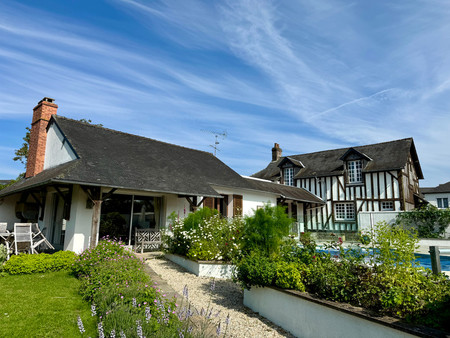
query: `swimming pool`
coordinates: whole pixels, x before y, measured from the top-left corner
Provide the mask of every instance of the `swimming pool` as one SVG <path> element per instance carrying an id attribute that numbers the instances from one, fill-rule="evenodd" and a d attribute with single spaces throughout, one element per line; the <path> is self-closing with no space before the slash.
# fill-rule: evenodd
<path id="1" fill-rule="evenodd" d="M 431 269 L 432 268 L 431 263 L 431 259 L 429 254 L 421 254 L 417 253 L 415 254 L 416 260 L 416 265 L 422 266 L 422 267 Z M 450 271 L 450 256 L 445 256 L 441 255 L 440 257 L 441 265 L 441 270 L 444 271 Z M 330 253 L 332 255 L 339 255 L 339 251 L 337 250 L 318 248 L 317 251 Z"/>

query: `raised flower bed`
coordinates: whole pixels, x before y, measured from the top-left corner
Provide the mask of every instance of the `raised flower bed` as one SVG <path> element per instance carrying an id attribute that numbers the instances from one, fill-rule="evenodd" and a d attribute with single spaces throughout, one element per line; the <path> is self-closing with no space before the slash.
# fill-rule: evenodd
<path id="1" fill-rule="evenodd" d="M 430 329 L 406 325 L 391 317 L 372 317 L 361 309 L 350 305 L 317 299 L 312 297 L 306 293 L 269 287 L 253 287 L 249 290 L 244 290 L 244 305 L 268 319 L 298 337 L 344 337 L 348 338 L 371 337 L 445 337 L 444 333 Z"/>
<path id="2" fill-rule="evenodd" d="M 166 254 L 165 257 L 171 261 L 179 265 L 198 276 L 205 277 L 209 277 L 227 279 L 231 279 L 233 275 L 233 265 L 218 261 L 197 261 L 191 260 L 179 255 L 173 254 Z"/>
<path id="3" fill-rule="evenodd" d="M 193 213 L 189 214 L 186 218 L 181 220 L 171 216 L 172 220 L 170 230 L 172 234 L 164 236 L 164 240 L 166 248 L 166 258 L 190 271 L 198 276 L 232 279 L 232 265 L 228 263 L 240 252 L 244 221 L 241 217 L 230 219 L 221 217 L 216 210 L 212 210 L 208 208 L 202 208 Z"/>

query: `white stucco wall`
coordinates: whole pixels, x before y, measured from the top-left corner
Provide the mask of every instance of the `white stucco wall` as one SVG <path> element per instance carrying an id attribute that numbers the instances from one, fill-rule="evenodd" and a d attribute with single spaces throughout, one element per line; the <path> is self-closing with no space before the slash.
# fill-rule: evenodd
<path id="1" fill-rule="evenodd" d="M 75 154 L 57 126 L 53 123 L 48 130 L 47 136 L 45 157 L 44 164 L 44 170 L 72 160 L 77 159 Z"/>
<path id="2" fill-rule="evenodd" d="M 91 232 L 92 219 L 93 209 L 86 208 L 87 194 L 83 191 L 79 185 L 74 185 L 72 197 L 71 215 L 69 220 L 66 223 L 66 230 L 65 235 L 64 250 L 68 250 L 80 253 L 84 250 L 89 247 L 89 244 Z"/>
<path id="3" fill-rule="evenodd" d="M 424 194 L 425 199 L 431 204 L 436 207 L 438 207 L 437 200 L 437 198 L 448 198 L 448 199 L 450 203 L 450 193 L 434 193 L 430 194 L 426 193 L 428 194 Z"/>
<path id="4" fill-rule="evenodd" d="M 180 198 L 179 199 L 177 195 L 171 195 L 167 194 L 166 196 L 165 194 L 166 210 L 166 224 L 168 224 L 167 217 L 169 217 L 172 212 L 176 212 L 174 213 L 181 219 L 186 217 L 189 213 L 190 207 L 189 202 L 185 199 L 187 198 Z"/>
<path id="5" fill-rule="evenodd" d="M 250 190 L 235 188 L 222 187 L 218 186 L 212 187 L 219 193 L 225 195 L 243 195 L 243 215 L 248 216 L 253 215 L 255 210 L 259 207 L 262 207 L 264 204 L 269 203 L 276 206 L 277 195 L 272 193 L 266 192 L 262 192 Z M 232 199 L 229 199 L 229 205 L 228 214 L 232 216 Z"/>
<path id="6" fill-rule="evenodd" d="M 8 224 L 8 230 L 13 232 L 14 228 L 14 223 L 16 222 L 20 222 L 20 220 L 16 217 L 15 213 L 15 209 L 16 203 L 20 198 L 20 194 L 17 194 L 13 195 L 0 198 L 0 222 L 7 222 Z"/>
<path id="7" fill-rule="evenodd" d="M 417 337 L 407 332 L 395 329 L 379 321 L 373 321 L 333 308 L 326 306 L 270 288 L 262 288 L 252 287 L 251 290 L 244 290 L 244 305 L 285 329 L 297 337 L 309 337 L 314 338 L 318 337 L 375 338 L 384 338 Z"/>

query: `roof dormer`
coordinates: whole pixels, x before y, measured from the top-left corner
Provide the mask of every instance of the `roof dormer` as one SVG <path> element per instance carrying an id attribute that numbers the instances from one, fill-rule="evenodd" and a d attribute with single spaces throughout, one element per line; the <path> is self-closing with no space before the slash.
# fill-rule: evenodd
<path id="1" fill-rule="evenodd" d="M 346 182 L 349 184 L 363 184 L 364 180 L 363 171 L 363 167 L 364 169 L 367 163 L 368 162 L 373 160 L 364 153 L 360 152 L 353 148 L 349 148 L 340 158 L 340 160 L 344 161 L 344 169 L 345 167 L 344 173 L 346 177 Z"/>
<path id="2" fill-rule="evenodd" d="M 284 185 L 295 186 L 294 182 L 294 178 L 297 173 L 303 168 L 305 167 L 302 163 L 302 162 L 293 158 L 288 157 L 284 157 L 277 166 L 280 168 L 281 174 L 281 181 Z"/>

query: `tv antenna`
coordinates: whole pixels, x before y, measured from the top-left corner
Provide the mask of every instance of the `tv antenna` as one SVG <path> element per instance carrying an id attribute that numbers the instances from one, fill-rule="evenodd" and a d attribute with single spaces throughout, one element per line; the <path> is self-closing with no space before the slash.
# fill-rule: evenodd
<path id="1" fill-rule="evenodd" d="M 225 131 L 220 132 L 216 131 L 206 130 L 202 129 L 201 131 L 213 134 L 215 138 L 214 145 L 208 145 L 214 149 L 214 156 L 216 156 L 218 150 L 219 152 L 220 150 L 218 147 L 219 143 L 220 145 L 219 138 L 225 139 L 227 136 L 227 132 Z"/>

